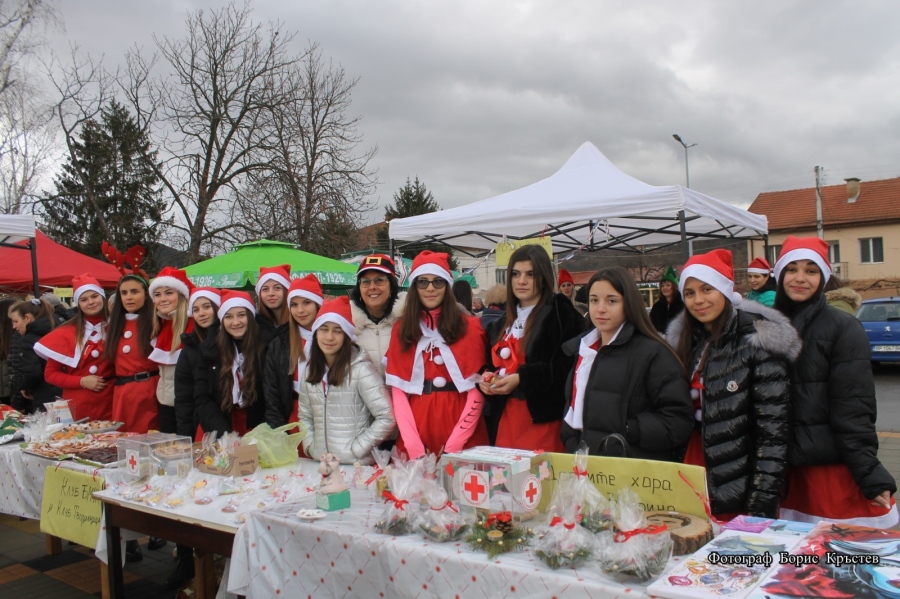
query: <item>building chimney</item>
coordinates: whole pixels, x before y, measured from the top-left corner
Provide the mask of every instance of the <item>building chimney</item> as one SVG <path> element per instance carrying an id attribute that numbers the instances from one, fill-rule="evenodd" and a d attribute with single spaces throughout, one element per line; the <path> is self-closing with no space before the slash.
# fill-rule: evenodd
<path id="1" fill-rule="evenodd" d="M 844 179 L 847 184 L 847 191 L 848 203 L 856 203 L 857 200 L 860 194 L 860 179 L 853 177 Z"/>

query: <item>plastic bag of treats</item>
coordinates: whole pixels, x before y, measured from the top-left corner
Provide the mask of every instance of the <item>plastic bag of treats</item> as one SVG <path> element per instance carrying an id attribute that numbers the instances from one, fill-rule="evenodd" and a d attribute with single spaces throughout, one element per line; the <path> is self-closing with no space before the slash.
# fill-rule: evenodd
<path id="1" fill-rule="evenodd" d="M 599 564 L 604 573 L 611 575 L 633 576 L 643 581 L 648 581 L 661 574 L 672 554 L 673 543 L 670 534 L 664 525 L 648 525 L 636 494 L 628 489 L 622 489 L 619 493 L 614 515 L 615 529 L 598 534 L 598 544 Z"/>
<path id="2" fill-rule="evenodd" d="M 380 533 L 392 535 L 403 535 L 413 531 L 415 519 L 416 499 L 421 492 L 420 487 L 423 480 L 423 465 L 421 460 L 406 462 L 396 459 L 391 468 L 386 473 L 388 488 L 381 493 L 386 505 L 385 510 L 375 524 L 375 530 Z"/>
<path id="3" fill-rule="evenodd" d="M 201 446 L 196 458 L 196 463 L 202 463 L 209 467 L 226 469 L 230 466 L 234 459 L 234 451 L 241 443 L 240 437 L 237 433 L 227 432 L 218 438 L 215 431 L 205 433 L 201 441 Z"/>
<path id="4" fill-rule="evenodd" d="M 491 560 L 500 554 L 523 549 L 529 542 L 533 536 L 533 530 L 516 526 L 512 513 L 503 506 L 503 511 L 489 514 L 485 517 L 480 517 L 472 526 L 471 533 L 466 537 L 466 541 L 473 549 L 485 551 Z"/>
<path id="5" fill-rule="evenodd" d="M 450 501 L 446 492 L 436 479 L 426 478 L 423 483 L 423 491 L 422 496 L 425 503 L 418 520 L 418 527 L 424 534 L 432 540 L 440 543 L 454 541 L 461 537 L 469 529 L 469 525 L 457 506 Z"/>
<path id="6" fill-rule="evenodd" d="M 563 512 L 573 505 L 578 507 L 577 521 L 584 527 L 595 533 L 609 530 L 612 526 L 615 501 L 608 499 L 593 483 L 587 475 L 588 447 L 583 441 L 574 455 L 573 474 L 562 478 L 555 491 L 547 510 L 551 519 L 555 516 L 563 517 Z"/>
<path id="7" fill-rule="evenodd" d="M 372 453 L 375 463 L 375 468 L 373 474 L 364 481 L 375 497 L 382 497 L 382 493 L 387 487 L 387 479 L 386 472 L 389 467 L 391 459 L 391 450 L 381 450 L 373 448 Z"/>
<path id="8" fill-rule="evenodd" d="M 592 557 L 596 551 L 596 543 L 595 536 L 584 527 L 578 524 L 578 519 L 580 515 L 579 506 L 574 503 L 564 507 L 550 518 L 549 525 L 539 532 L 539 538 L 533 543 L 533 553 L 552 569 L 563 568 L 576 568 Z"/>

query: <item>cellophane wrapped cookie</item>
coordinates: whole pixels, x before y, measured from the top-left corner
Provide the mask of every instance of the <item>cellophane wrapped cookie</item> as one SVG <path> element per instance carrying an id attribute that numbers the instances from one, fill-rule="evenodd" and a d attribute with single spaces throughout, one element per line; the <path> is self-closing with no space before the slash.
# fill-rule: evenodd
<path id="1" fill-rule="evenodd" d="M 547 527 L 539 533 L 539 539 L 533 543 L 533 551 L 535 555 L 551 568 L 576 568 L 592 557 L 596 551 L 596 540 L 592 533 L 578 523 L 579 513 L 579 505 L 572 503 L 566 506 L 559 506 L 556 514 L 552 516 Z"/>
<path id="2" fill-rule="evenodd" d="M 573 474 L 562 479 L 557 486 L 548 509 L 548 514 L 551 519 L 555 516 L 563 517 L 563 512 L 573 505 L 578 508 L 577 521 L 591 532 L 596 533 L 608 530 L 612 527 L 613 519 L 612 513 L 615 502 L 607 498 L 593 483 L 587 475 L 588 446 L 583 442 L 575 453 Z"/>
<path id="3" fill-rule="evenodd" d="M 421 492 L 421 484 L 423 480 L 423 460 L 403 461 L 395 458 L 391 468 L 385 472 L 388 488 L 381 493 L 387 506 L 375 525 L 375 530 L 380 533 L 394 535 L 404 535 L 413 531 L 416 518 L 417 499 Z"/>
<path id="4" fill-rule="evenodd" d="M 618 499 L 614 512 L 615 529 L 598 534 L 598 546 L 599 564 L 604 573 L 615 576 L 632 576 L 644 581 L 650 580 L 662 573 L 672 553 L 673 543 L 670 534 L 663 525 L 648 525 L 637 495 L 628 489 L 621 489 L 618 495 Z"/>
<path id="5" fill-rule="evenodd" d="M 469 525 L 457 506 L 450 501 L 446 492 L 436 479 L 426 478 L 423 483 L 423 491 L 422 496 L 425 503 L 419 515 L 418 524 L 419 529 L 432 540 L 441 543 L 457 540 L 468 530 Z"/>

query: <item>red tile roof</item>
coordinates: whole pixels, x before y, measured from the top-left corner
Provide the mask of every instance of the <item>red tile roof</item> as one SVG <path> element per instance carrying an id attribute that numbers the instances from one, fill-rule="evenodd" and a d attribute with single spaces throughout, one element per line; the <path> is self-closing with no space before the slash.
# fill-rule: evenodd
<path id="1" fill-rule="evenodd" d="M 900 221 L 900 177 L 876 181 L 861 181 L 860 186 L 860 193 L 855 203 L 848 203 L 847 184 L 827 186 L 822 188 L 822 209 L 824 226 L 849 225 L 879 222 Z M 804 189 L 760 193 L 748 210 L 754 213 L 765 215 L 768 219 L 769 232 L 787 232 L 793 230 L 816 228 L 816 196 L 814 187 Z"/>

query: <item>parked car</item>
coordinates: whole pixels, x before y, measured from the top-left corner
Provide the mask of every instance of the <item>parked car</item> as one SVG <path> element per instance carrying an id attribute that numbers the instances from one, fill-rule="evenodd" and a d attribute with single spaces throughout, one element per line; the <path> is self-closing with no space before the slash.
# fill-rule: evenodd
<path id="1" fill-rule="evenodd" d="M 871 348 L 871 361 L 876 362 L 900 362 L 900 297 L 893 297 L 864 300 L 856 315 L 863 325 L 868 336 Z"/>

